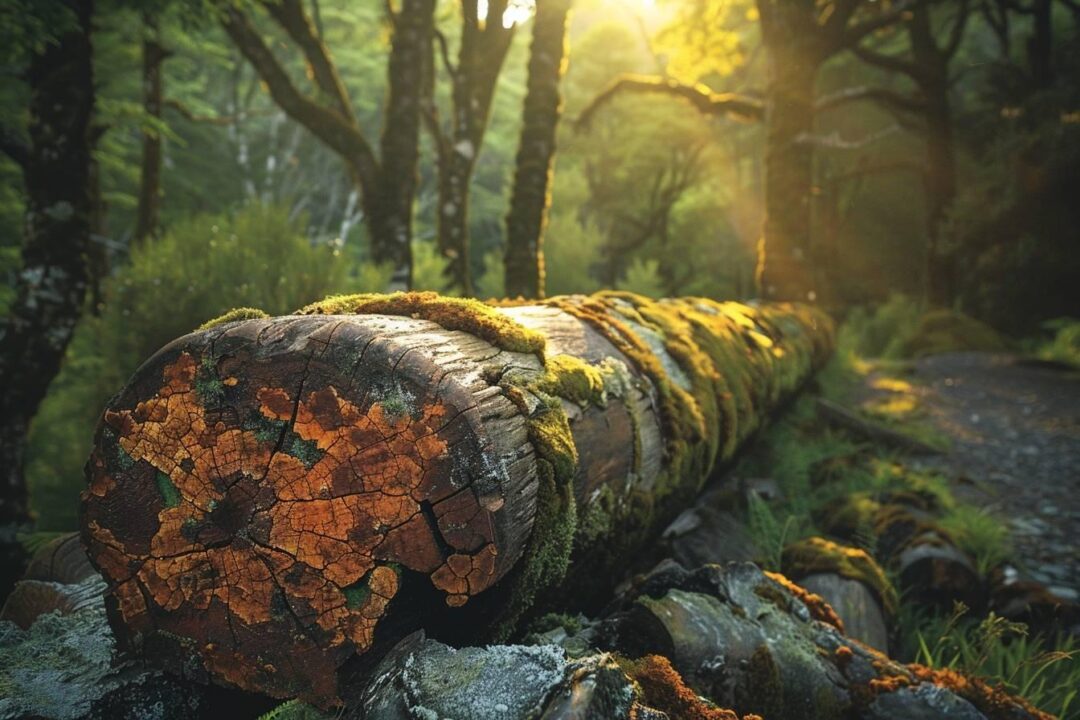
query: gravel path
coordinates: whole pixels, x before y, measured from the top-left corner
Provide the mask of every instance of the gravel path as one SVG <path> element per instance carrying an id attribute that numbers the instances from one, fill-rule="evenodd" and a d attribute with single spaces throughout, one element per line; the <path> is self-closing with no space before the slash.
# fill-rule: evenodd
<path id="1" fill-rule="evenodd" d="M 1010 523 L 1018 561 L 1024 570 L 1060 596 L 1074 600 L 1080 599 L 1080 373 L 1027 364 L 1012 356 L 977 353 L 953 353 L 923 358 L 916 363 L 913 378 L 921 387 L 918 392 L 928 420 L 952 440 L 952 450 L 940 461 L 957 481 L 957 493 L 967 500 L 985 505 Z"/>

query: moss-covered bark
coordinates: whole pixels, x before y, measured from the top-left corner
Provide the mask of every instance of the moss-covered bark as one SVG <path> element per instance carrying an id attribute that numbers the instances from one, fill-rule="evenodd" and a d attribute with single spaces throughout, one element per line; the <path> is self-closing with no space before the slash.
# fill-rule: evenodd
<path id="1" fill-rule="evenodd" d="M 557 126 L 561 115 L 560 83 L 565 67 L 567 21 L 573 0 L 547 0 L 538 4 L 534 21 L 522 126 L 509 211 L 506 222 L 505 280 L 508 297 L 540 298 L 544 296 L 544 272 L 542 248 L 542 238 L 549 203 L 550 179 L 553 169 Z"/>
<path id="2" fill-rule="evenodd" d="M 234 312 L 171 344 L 151 359 L 107 409 L 88 468 L 82 528 L 93 561 L 111 583 L 111 617 L 120 638 L 166 668 L 279 697 L 300 696 L 325 707 L 344 701 L 337 673 L 355 654 L 377 657 L 411 628 L 468 641 L 505 637 L 538 605 L 583 605 L 604 589 L 756 427 L 826 359 L 833 339 L 831 321 L 818 311 L 795 305 L 749 306 L 693 298 L 656 301 L 622 292 L 553 299 L 543 304 L 499 307 L 426 293 L 333 297 L 285 318 L 265 318 L 250 310 Z"/>

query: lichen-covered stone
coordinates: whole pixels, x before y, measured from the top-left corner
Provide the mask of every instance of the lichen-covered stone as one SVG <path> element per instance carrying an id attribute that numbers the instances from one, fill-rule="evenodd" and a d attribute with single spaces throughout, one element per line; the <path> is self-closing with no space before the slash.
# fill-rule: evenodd
<path id="1" fill-rule="evenodd" d="M 551 645 L 506 645 L 455 649 L 424 637 L 418 633 L 399 643 L 373 671 L 362 699 L 365 717 L 381 720 L 524 720 L 530 718 L 557 720 L 576 718 L 629 718 L 636 699 L 633 685 L 610 656 L 596 654 L 576 660 L 568 660 L 561 648 Z"/>

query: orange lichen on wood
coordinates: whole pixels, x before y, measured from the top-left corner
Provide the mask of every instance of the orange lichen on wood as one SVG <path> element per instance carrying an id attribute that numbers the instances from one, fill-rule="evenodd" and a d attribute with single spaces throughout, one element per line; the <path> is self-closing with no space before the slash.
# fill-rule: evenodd
<path id="1" fill-rule="evenodd" d="M 86 524 L 91 556 L 111 584 L 123 625 L 137 633 L 178 633 L 200 644 L 206 669 L 240 686 L 282 693 L 274 681 L 296 647 L 313 647 L 306 668 L 290 667 L 286 677 L 304 676 L 311 685 L 290 692 L 324 700 L 333 688 L 333 671 L 345 656 L 372 646 L 376 626 L 400 587 L 400 567 L 429 575 L 434 586 L 447 592 L 447 604 L 457 606 L 494 583 L 496 550 L 491 522 L 474 493 L 449 486 L 439 473 L 428 473 L 432 463 L 445 461 L 451 448 L 440 433 L 447 421 L 448 407 L 436 401 L 403 413 L 373 402 L 363 410 L 330 385 L 301 393 L 300 397 L 282 387 L 251 387 L 260 416 L 272 430 L 244 428 L 237 417 L 210 411 L 196 388 L 199 363 L 185 351 L 163 368 L 161 389 L 131 409 L 108 410 L 104 422 L 127 457 L 127 470 L 109 472 L 100 447 L 91 459 Z M 147 533 L 148 541 L 118 539 L 115 525 L 130 521 L 109 511 L 133 485 L 144 493 L 148 478 L 156 478 L 162 503 Z M 268 643 L 251 658 L 237 634 L 263 631 L 280 633 L 280 648 Z M 293 454 L 284 447 L 286 437 L 303 451 Z M 221 617 L 224 627 L 216 627 L 211 619 Z M 197 622 L 191 613 L 207 613 Z"/>
<path id="2" fill-rule="evenodd" d="M 752 714 L 741 717 L 732 710 L 715 707 L 700 697 L 686 685 L 682 677 L 667 658 L 659 655 L 647 655 L 636 661 L 625 661 L 621 664 L 628 676 L 637 683 L 641 691 L 641 701 L 648 706 L 666 713 L 669 717 L 681 720 L 763 720 L 757 715 Z"/>
<path id="3" fill-rule="evenodd" d="M 765 575 L 781 585 L 806 606 L 813 618 L 833 626 L 843 634 L 845 631 L 842 621 L 833 608 L 819 595 L 811 592 L 793 582 L 782 574 L 773 572 L 765 571 Z"/>

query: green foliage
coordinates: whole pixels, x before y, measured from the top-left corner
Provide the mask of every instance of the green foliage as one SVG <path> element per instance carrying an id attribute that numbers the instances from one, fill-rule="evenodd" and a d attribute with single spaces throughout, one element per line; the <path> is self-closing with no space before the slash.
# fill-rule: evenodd
<path id="1" fill-rule="evenodd" d="M 1080 370 L 1080 319 L 1070 318 L 1060 318 L 1043 323 L 1044 329 L 1051 331 L 1055 334 L 1052 339 L 1042 344 L 1037 351 L 1037 356 L 1043 359 L 1068 364 Z"/>
<path id="2" fill-rule="evenodd" d="M 28 477 L 41 529 L 74 529 L 78 493 L 83 484 L 81 469 L 90 449 L 94 425 L 107 398 L 121 388 L 138 365 L 161 346 L 235 306 L 255 306 L 271 314 L 284 314 L 329 293 L 382 288 L 386 273 L 365 268 L 354 278 L 336 250 L 311 244 L 282 209 L 253 205 L 231 216 L 201 216 L 175 226 L 167 235 L 132 254 L 131 264 L 106 283 L 104 305 L 99 315 L 87 315 L 77 329 L 60 375 L 54 381 L 31 430 L 28 454 Z M 374 288 L 361 286 L 375 277 L 381 283 Z"/>
<path id="3" fill-rule="evenodd" d="M 898 293 L 890 296 L 886 302 L 874 308 L 857 307 L 849 313 L 839 332 L 838 345 L 861 356 L 871 358 L 898 357 L 906 339 L 913 335 L 924 310 L 922 304 L 907 296 Z"/>
<path id="4" fill-rule="evenodd" d="M 617 289 L 631 292 L 651 298 L 660 298 L 666 294 L 662 280 L 659 273 L 660 267 L 659 261 L 654 259 L 633 258 L 622 279 L 617 285 Z"/>
<path id="5" fill-rule="evenodd" d="M 774 514 L 768 503 L 758 495 L 751 493 L 748 499 L 748 528 L 755 545 L 762 552 L 761 564 L 764 569 L 777 572 L 781 570 L 781 559 L 783 550 L 788 540 L 791 529 L 796 520 L 795 515 L 788 515 L 782 524 Z"/>
<path id="6" fill-rule="evenodd" d="M 1080 717 L 1080 707 L 1075 702 L 1080 689 L 1080 648 L 1072 636 L 1066 635 L 1054 642 L 1038 637 L 1029 637 L 1026 625 L 1008 621 L 992 613 L 980 620 L 966 617 L 967 608 L 960 603 L 949 617 L 928 619 L 914 632 L 919 644 L 914 660 L 931 667 L 954 669 L 983 677 L 1028 700 L 1038 708 L 1065 720 Z"/>
<path id="7" fill-rule="evenodd" d="M 1010 558 L 1012 553 L 1007 522 L 982 508 L 965 505 L 958 505 L 950 510 L 940 521 L 940 525 L 946 530 L 960 548 L 974 558 L 980 575 L 985 577 L 991 570 Z"/>

